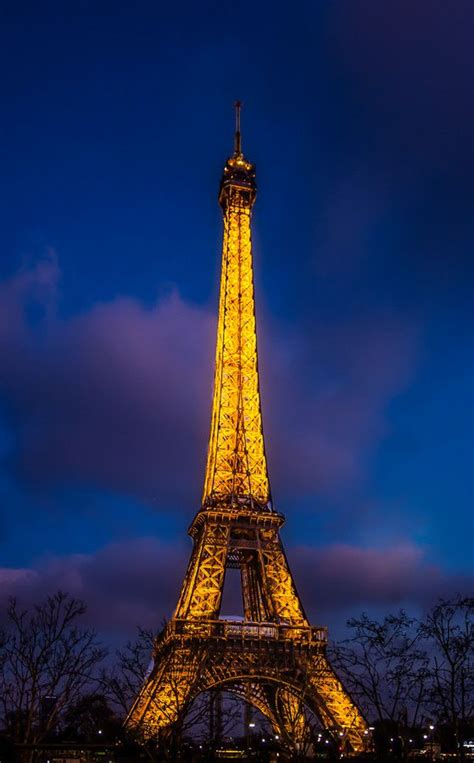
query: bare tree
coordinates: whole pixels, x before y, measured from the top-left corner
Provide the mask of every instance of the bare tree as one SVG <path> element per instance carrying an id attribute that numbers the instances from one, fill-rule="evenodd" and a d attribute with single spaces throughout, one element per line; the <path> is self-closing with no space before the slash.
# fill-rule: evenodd
<path id="1" fill-rule="evenodd" d="M 153 668 L 153 655 L 155 647 L 155 642 L 160 632 L 146 629 L 139 628 L 135 641 L 130 640 L 126 643 L 125 647 L 116 651 L 116 660 L 111 668 L 104 668 L 101 673 L 101 681 L 102 689 L 123 719 L 127 714 L 144 683 Z M 124 731 L 129 741 L 138 745 L 144 750 L 150 761 L 159 760 L 158 739 L 145 739 L 139 729 L 135 732 L 128 730 Z"/>
<path id="2" fill-rule="evenodd" d="M 203 745 L 207 744 L 214 746 L 221 744 L 226 737 L 235 734 L 237 727 L 241 726 L 243 703 L 242 699 L 223 688 L 215 688 L 200 694 L 191 705 L 189 711 L 189 718 L 185 718 L 185 727 L 188 732 L 192 730 L 194 738 Z"/>
<path id="3" fill-rule="evenodd" d="M 463 757 L 463 751 L 461 735 L 462 729 L 472 717 L 474 712 L 474 598 L 458 596 L 451 600 L 441 600 L 430 611 L 421 625 L 422 636 L 428 641 L 431 651 L 431 683 L 429 699 L 434 714 L 438 720 L 451 728 L 459 758 Z"/>
<path id="4" fill-rule="evenodd" d="M 54 730 L 62 714 L 83 691 L 91 691 L 96 684 L 95 671 L 107 652 L 99 645 L 94 630 L 79 628 L 78 621 L 86 610 L 85 604 L 60 591 L 29 611 L 20 609 L 16 599 L 11 599 L 7 611 L 7 623 L 0 639 L 0 716 L 4 728 L 15 743 L 35 744 L 41 741 Z"/>
<path id="5" fill-rule="evenodd" d="M 61 726 L 61 736 L 68 740 L 92 742 L 113 742 L 122 736 L 121 723 L 110 706 L 106 697 L 102 694 L 95 692 L 93 694 L 81 694 L 76 701 L 68 707 L 63 716 Z"/>
<path id="6" fill-rule="evenodd" d="M 128 641 L 124 648 L 116 651 L 116 660 L 112 669 L 104 669 L 101 674 L 102 684 L 110 700 L 124 716 L 128 713 L 132 704 L 153 666 L 153 656 L 155 641 L 160 632 L 139 628 L 137 638 L 133 641 Z"/>
<path id="7" fill-rule="evenodd" d="M 402 726 L 415 726 L 419 721 L 428 686 L 428 656 L 421 646 L 419 630 L 416 622 L 402 610 L 396 615 L 388 615 L 382 621 L 372 620 L 365 614 L 348 622 L 348 626 L 353 633 L 351 637 L 333 646 L 331 650 L 333 663 L 352 696 L 362 708 L 367 717 L 380 721 L 389 721 Z"/>

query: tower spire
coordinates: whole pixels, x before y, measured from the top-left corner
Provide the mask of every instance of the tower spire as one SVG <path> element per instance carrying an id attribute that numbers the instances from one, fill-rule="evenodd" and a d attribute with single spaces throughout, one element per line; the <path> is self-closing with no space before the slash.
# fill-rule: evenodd
<path id="1" fill-rule="evenodd" d="M 226 161 L 220 187 L 219 200 L 223 213 L 224 231 L 213 401 L 207 463 L 202 508 L 242 505 L 266 511 L 272 510 L 270 489 L 265 451 L 260 400 L 254 291 L 251 231 L 251 214 L 256 195 L 255 166 L 244 158 L 241 149 L 240 116 L 241 104 L 239 100 L 235 104 L 236 124 L 234 154 Z"/>
<path id="2" fill-rule="evenodd" d="M 235 110 L 235 128 L 234 151 L 234 156 L 242 156 L 241 143 L 241 134 L 240 121 L 241 109 L 242 105 L 241 101 L 237 100 L 234 104 Z"/>

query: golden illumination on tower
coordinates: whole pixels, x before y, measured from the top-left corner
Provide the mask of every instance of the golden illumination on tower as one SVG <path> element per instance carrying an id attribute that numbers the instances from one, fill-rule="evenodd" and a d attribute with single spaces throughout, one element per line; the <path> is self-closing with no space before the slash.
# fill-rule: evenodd
<path id="1" fill-rule="evenodd" d="M 240 103 L 237 103 L 234 155 L 226 162 L 220 189 L 219 200 L 224 216 L 224 231 L 214 387 L 210 437 L 203 495 L 203 507 L 242 505 L 270 510 L 271 500 L 263 435 L 258 373 L 251 230 L 251 216 L 256 194 L 255 166 L 244 158 L 241 148 L 240 127 Z"/>
<path id="2" fill-rule="evenodd" d="M 285 517 L 272 507 L 263 435 L 259 387 L 251 234 L 251 214 L 256 195 L 255 166 L 244 158 L 241 147 L 240 106 L 237 102 L 234 152 L 225 165 L 218 198 L 225 217 L 212 417 L 202 504 L 190 527 L 193 549 L 174 614 L 156 641 L 153 667 L 127 717 L 126 724 L 146 738 L 158 738 L 166 745 L 167 736 L 200 693 L 221 688 L 254 704 L 268 719 L 274 729 L 294 751 L 308 734 L 308 711 L 349 751 L 356 752 L 366 748 L 368 731 L 365 720 L 332 669 L 326 657 L 327 629 L 310 625 L 303 608 L 279 535 Z M 221 617 L 222 594 L 228 568 L 240 569 L 243 619 Z"/>

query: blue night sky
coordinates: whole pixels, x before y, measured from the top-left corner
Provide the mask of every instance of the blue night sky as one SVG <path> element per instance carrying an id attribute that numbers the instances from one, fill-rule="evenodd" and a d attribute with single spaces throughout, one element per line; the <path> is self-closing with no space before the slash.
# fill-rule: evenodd
<path id="1" fill-rule="evenodd" d="M 88 600 L 91 620 L 100 628 L 129 635 L 137 623 L 155 625 L 172 610 L 191 545 L 185 531 L 199 505 L 209 421 L 222 228 L 217 192 L 222 166 L 232 147 L 233 100 L 243 99 L 243 147 L 248 158 L 256 162 L 259 191 L 254 217 L 254 247 L 264 424 L 275 505 L 288 519 L 282 536 L 305 604 L 313 618 L 338 628 L 348 614 L 407 606 L 415 610 L 472 584 L 473 410 L 473 184 L 472 2 L 334 0 L 288 3 L 42 2 L 18 2 L 3 3 L 0 48 L 2 76 L 0 280 L 0 596 L 14 593 L 28 600 L 60 586 Z"/>

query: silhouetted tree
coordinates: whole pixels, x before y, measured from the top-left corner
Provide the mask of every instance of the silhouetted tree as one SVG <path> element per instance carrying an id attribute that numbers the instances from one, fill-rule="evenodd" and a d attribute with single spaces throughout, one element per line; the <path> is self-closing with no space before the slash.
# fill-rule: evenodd
<path id="1" fill-rule="evenodd" d="M 377 732 L 373 738 L 379 752 L 385 752 L 385 740 L 394 735 L 393 748 L 402 757 L 406 756 L 409 730 L 414 728 L 421 720 L 423 708 L 427 698 L 429 679 L 429 658 L 421 643 L 418 623 L 402 610 L 396 615 L 389 615 L 380 621 L 369 618 L 366 613 L 347 622 L 352 633 L 351 637 L 330 648 L 332 663 L 354 699 L 363 711 L 366 717 L 377 723 Z"/>
<path id="2" fill-rule="evenodd" d="M 474 714 L 474 598 L 458 596 L 451 600 L 441 600 L 432 609 L 421 624 L 421 634 L 428 644 L 431 652 L 430 671 L 431 680 L 430 684 L 429 701 L 433 714 L 439 722 L 451 728 L 458 756 L 463 757 L 462 731 Z"/>
<path id="3" fill-rule="evenodd" d="M 83 694 L 74 703 L 69 705 L 64 715 L 62 723 L 62 737 L 68 740 L 92 742 L 111 742 L 121 735 L 121 720 L 116 717 L 104 694 Z"/>
<path id="4" fill-rule="evenodd" d="M 401 610 L 397 615 L 388 615 L 381 622 L 369 618 L 367 614 L 347 621 L 353 635 L 331 648 L 331 658 L 351 694 L 362 708 L 366 716 L 381 721 L 387 720 L 396 722 L 403 720 L 410 725 L 414 725 L 420 720 L 422 706 L 426 696 L 429 672 L 428 667 L 429 661 L 427 653 L 421 646 L 419 630 L 416 621 Z"/>
<path id="5" fill-rule="evenodd" d="M 125 717 L 153 666 L 153 656 L 155 641 L 161 631 L 139 628 L 135 641 L 128 640 L 124 648 L 116 651 L 116 659 L 112 669 L 108 668 L 103 670 L 101 676 L 102 685 L 112 703 L 116 705 Z"/>
<path id="6" fill-rule="evenodd" d="M 6 732 L 15 743 L 38 743 L 54 731 L 63 713 L 85 690 L 90 691 L 96 683 L 95 672 L 107 652 L 98 644 L 95 631 L 79 627 L 79 620 L 86 610 L 84 603 L 62 592 L 58 592 L 30 610 L 21 609 L 16 599 L 11 599 L 7 611 L 7 622 L 0 640 L 0 719 Z"/>

